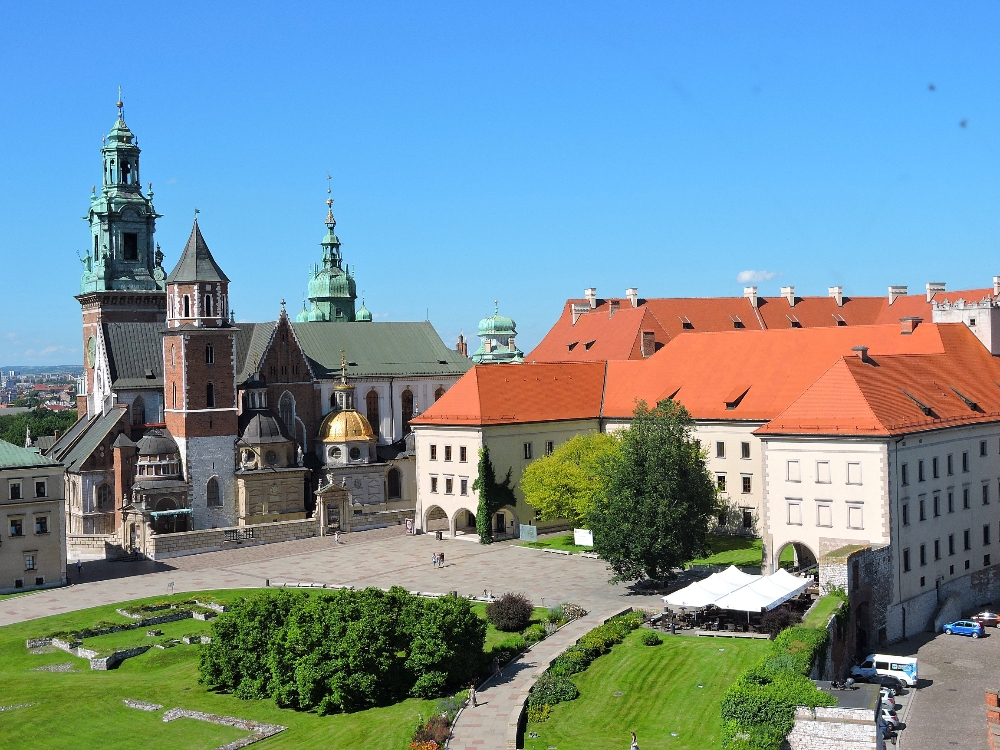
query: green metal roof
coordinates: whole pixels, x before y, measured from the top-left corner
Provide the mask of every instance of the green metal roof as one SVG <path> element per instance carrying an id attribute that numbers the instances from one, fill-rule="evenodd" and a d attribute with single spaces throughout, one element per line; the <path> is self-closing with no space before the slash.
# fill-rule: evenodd
<path id="1" fill-rule="evenodd" d="M 20 447 L 0 439 L 0 469 L 12 469 L 59 466 L 58 462 L 52 460 L 35 451 Z"/>
<path id="2" fill-rule="evenodd" d="M 215 261 L 201 233 L 196 218 L 191 233 L 176 267 L 167 278 L 167 283 L 186 283 L 199 281 L 214 282 L 218 281 L 229 282 L 228 278 Z"/>
<path id="3" fill-rule="evenodd" d="M 290 324 L 316 376 L 321 379 L 335 378 L 339 376 L 341 364 L 341 349 L 345 351 L 348 362 L 347 375 L 355 377 L 399 376 L 406 375 L 463 375 L 471 366 L 471 362 L 456 351 L 447 347 L 429 322 L 372 322 L 361 326 L 355 323 L 298 322 Z"/>
<path id="4" fill-rule="evenodd" d="M 273 321 L 264 323 L 235 323 L 236 331 L 235 343 L 236 349 L 236 362 L 237 372 L 236 383 L 241 383 L 248 379 L 255 370 L 255 358 L 258 362 L 263 356 L 276 325 Z"/>
<path id="5" fill-rule="evenodd" d="M 112 387 L 117 389 L 140 388 L 162 388 L 164 383 L 163 372 L 162 339 L 160 334 L 163 327 L 162 323 L 152 322 L 128 322 L 126 323 L 104 323 L 103 329 L 109 364 Z"/>
<path id="6" fill-rule="evenodd" d="M 81 434 L 76 432 L 76 424 L 71 431 L 80 436 L 73 442 L 68 441 L 62 449 L 53 451 L 54 456 L 65 465 L 68 472 L 78 472 L 82 465 L 113 430 L 126 410 L 125 406 L 111 409 L 106 415 L 96 417 L 87 422 Z"/>

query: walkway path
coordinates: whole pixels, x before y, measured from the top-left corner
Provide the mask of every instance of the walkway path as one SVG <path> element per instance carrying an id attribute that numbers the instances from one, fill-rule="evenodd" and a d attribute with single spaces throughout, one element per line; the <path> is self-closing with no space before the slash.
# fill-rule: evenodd
<path id="1" fill-rule="evenodd" d="M 513 663 L 507 666 L 501 676 L 490 681 L 478 692 L 477 707 L 463 709 L 456 722 L 448 746 L 449 750 L 514 750 L 517 727 L 521 709 L 530 688 L 555 657 L 572 645 L 582 636 L 625 607 L 600 614 L 591 613 L 569 624 L 550 637 L 536 644 Z"/>

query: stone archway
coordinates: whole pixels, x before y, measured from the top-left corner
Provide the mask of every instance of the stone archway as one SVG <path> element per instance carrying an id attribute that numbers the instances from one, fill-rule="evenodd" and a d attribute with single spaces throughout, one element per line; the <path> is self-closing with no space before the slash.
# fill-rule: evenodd
<path id="1" fill-rule="evenodd" d="M 519 522 L 516 510 L 511 506 L 505 505 L 494 514 L 491 523 L 494 539 L 499 538 L 513 538 L 519 536 Z"/>
<path id="2" fill-rule="evenodd" d="M 817 567 L 817 556 L 808 545 L 797 541 L 788 541 L 777 550 L 773 569 L 785 568 L 791 572 L 796 572 L 810 570 Z"/>
<path id="3" fill-rule="evenodd" d="M 476 520 L 476 516 L 474 512 L 466 508 L 459 508 L 453 515 L 451 519 L 451 528 L 453 536 L 460 534 L 477 534 Z"/>
<path id="4" fill-rule="evenodd" d="M 425 510 L 423 521 L 423 532 L 430 533 L 437 531 L 450 532 L 451 528 L 450 521 L 447 514 L 440 506 L 434 505 Z"/>

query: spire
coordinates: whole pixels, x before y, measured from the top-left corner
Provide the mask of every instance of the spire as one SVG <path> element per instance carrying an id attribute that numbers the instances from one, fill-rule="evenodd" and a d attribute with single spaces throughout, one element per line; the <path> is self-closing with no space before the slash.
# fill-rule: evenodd
<path id="1" fill-rule="evenodd" d="M 191 234 L 182 253 L 177 265 L 167 279 L 167 283 L 186 283 L 202 281 L 216 281 L 229 282 L 228 278 L 215 261 L 203 237 L 198 224 L 197 217 L 195 217 Z"/>
<path id="2" fill-rule="evenodd" d="M 26 435 L 24 448 L 31 448 L 32 446 L 30 427 L 30 423 L 26 427 Z"/>
<path id="3" fill-rule="evenodd" d="M 116 103 L 119 113 L 119 119 L 124 122 L 123 117 L 123 111 L 122 90 L 120 85 L 118 88 L 118 99 Z"/>
<path id="4" fill-rule="evenodd" d="M 346 357 L 345 350 L 341 349 L 342 360 L 342 364 L 341 383 L 346 385 Z"/>

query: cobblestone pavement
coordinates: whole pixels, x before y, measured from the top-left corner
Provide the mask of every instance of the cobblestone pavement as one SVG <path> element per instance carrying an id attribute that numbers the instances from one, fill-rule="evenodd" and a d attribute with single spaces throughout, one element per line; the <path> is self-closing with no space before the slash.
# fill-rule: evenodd
<path id="1" fill-rule="evenodd" d="M 951 747 L 966 750 L 988 750 L 985 701 L 985 691 L 998 689 L 997 668 L 1000 663 L 1000 631 L 988 627 L 986 638 L 975 639 L 961 636 L 922 634 L 892 647 L 889 653 L 918 656 L 919 674 L 918 690 L 910 691 L 911 699 L 905 715 L 900 715 L 907 727 L 900 735 L 898 746 L 905 750 L 946 750 Z"/>
<path id="2" fill-rule="evenodd" d="M 113 562 L 85 563 L 82 582 L 78 578 L 73 560 L 69 564 L 70 586 L 0 600 L 0 625 L 136 598 L 168 594 L 168 583 L 173 583 L 175 592 L 264 586 L 266 582 L 314 582 L 362 587 L 400 585 L 410 590 L 439 593 L 455 591 L 462 595 L 481 595 L 486 588 L 498 595 L 506 590 L 523 591 L 539 606 L 570 600 L 598 613 L 631 606 L 655 609 L 663 605 L 656 596 L 634 595 L 626 586 L 608 584 L 609 572 L 600 560 L 553 554 L 508 543 L 486 546 L 460 539 L 439 541 L 428 535 L 406 536 L 399 527 L 341 535 L 341 545 L 326 537 L 233 549 L 173 559 L 162 562 Z M 445 567 L 435 569 L 430 562 L 433 552 L 445 553 Z"/>
<path id="3" fill-rule="evenodd" d="M 573 644 L 584 634 L 624 607 L 600 613 L 590 612 L 587 616 L 569 624 L 550 637 L 536 644 L 516 661 L 507 666 L 499 678 L 494 678 L 480 688 L 477 699 L 479 706 L 465 708 L 456 720 L 452 737 L 448 744 L 449 750 L 506 750 L 508 738 L 516 729 L 521 707 L 531 686 L 557 655 Z"/>

